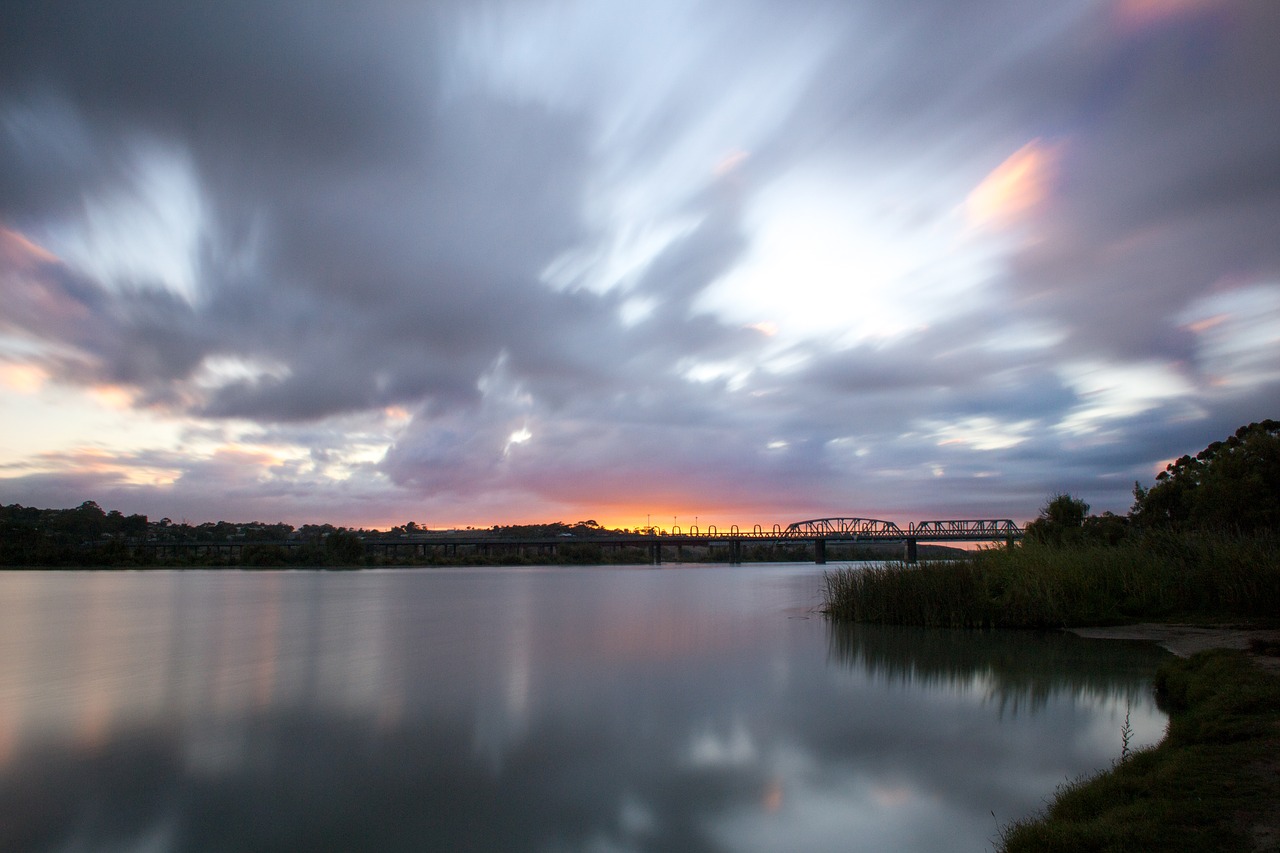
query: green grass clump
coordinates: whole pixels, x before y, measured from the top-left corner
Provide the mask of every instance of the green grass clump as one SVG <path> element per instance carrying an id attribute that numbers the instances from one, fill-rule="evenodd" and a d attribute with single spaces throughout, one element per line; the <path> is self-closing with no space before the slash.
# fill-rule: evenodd
<path id="1" fill-rule="evenodd" d="M 1280 801 L 1280 780 L 1273 767 L 1280 742 L 1280 680 L 1256 667 L 1241 651 L 1215 650 L 1163 665 L 1157 675 L 1158 694 L 1171 719 L 1168 732 L 1161 744 L 1121 760 L 1109 771 L 1063 785 L 1043 814 L 1005 827 L 1000 838 L 1002 853 L 1112 851 L 1246 851 L 1254 849 L 1251 831 L 1256 822 L 1274 819 L 1275 804 Z"/>
<path id="2" fill-rule="evenodd" d="M 1272 537 L 1167 535 L 1131 540 L 1116 546 L 1051 547 L 1034 543 L 976 552 L 971 559 L 922 562 L 914 565 L 894 561 L 879 567 L 838 570 L 827 575 L 825 609 L 831 619 L 931 627 L 972 628 L 1050 628 L 1184 618 L 1269 618 L 1280 612 L 1280 544 Z"/>

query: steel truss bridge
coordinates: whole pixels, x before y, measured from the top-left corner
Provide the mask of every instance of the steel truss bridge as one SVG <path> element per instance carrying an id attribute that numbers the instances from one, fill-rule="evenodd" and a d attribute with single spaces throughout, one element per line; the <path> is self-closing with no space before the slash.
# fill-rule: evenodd
<path id="1" fill-rule="evenodd" d="M 362 541 L 366 552 L 394 558 L 429 557 L 434 554 L 453 556 L 470 554 L 493 555 L 503 554 L 556 556 L 562 548 L 591 545 L 607 548 L 641 548 L 648 556 L 648 563 L 660 565 L 666 555 L 679 561 L 682 548 L 700 546 L 724 552 L 730 564 L 741 564 L 744 544 L 812 543 L 815 563 L 827 563 L 827 543 L 902 544 L 906 562 L 916 562 L 919 543 L 972 542 L 1011 542 L 1021 539 L 1025 531 L 1010 519 L 955 519 L 918 521 L 903 527 L 891 521 L 857 517 L 829 517 L 766 527 L 757 524 L 747 531 L 735 525 L 720 531 L 715 526 L 663 529 L 654 527 L 629 533 L 604 532 L 589 536 L 508 537 L 489 530 L 471 531 L 428 532 L 397 537 L 367 537 Z M 206 553 L 235 557 L 250 545 L 273 545 L 287 550 L 312 544 L 299 539 L 268 542 L 149 542 L 138 545 L 155 552 L 157 556 Z"/>
<path id="2" fill-rule="evenodd" d="M 815 544 L 815 561 L 825 563 L 825 542 L 830 541 L 902 542 L 905 547 L 906 562 L 916 562 L 919 542 L 1010 542 L 1023 538 L 1024 530 L 1010 519 L 962 519 L 928 520 L 910 523 L 905 530 L 892 521 L 853 517 L 838 517 L 807 520 L 790 524 L 783 532 L 794 538 L 811 539 Z"/>
<path id="3" fill-rule="evenodd" d="M 672 548 L 678 561 L 681 547 L 694 546 L 725 549 L 731 565 L 741 563 L 743 544 L 783 544 L 796 542 L 813 543 L 815 563 L 825 564 L 827 543 L 903 544 L 905 561 L 916 562 L 919 543 L 972 542 L 1011 542 L 1022 539 L 1025 530 L 1009 519 L 955 519 L 918 521 L 903 527 L 891 521 L 856 517 L 829 517 L 766 527 L 756 525 L 746 530 L 734 525 L 723 531 L 713 526 L 702 528 L 651 528 L 630 533 L 603 533 L 586 537 L 563 536 L 518 538 L 504 537 L 489 531 L 425 534 L 410 538 L 365 540 L 366 549 L 397 555 L 429 555 L 430 550 L 440 549 L 455 555 L 469 550 L 485 554 L 507 549 L 522 555 L 529 552 L 554 555 L 561 546 L 591 544 L 603 547 L 638 547 L 646 550 L 651 564 L 660 564 Z"/>

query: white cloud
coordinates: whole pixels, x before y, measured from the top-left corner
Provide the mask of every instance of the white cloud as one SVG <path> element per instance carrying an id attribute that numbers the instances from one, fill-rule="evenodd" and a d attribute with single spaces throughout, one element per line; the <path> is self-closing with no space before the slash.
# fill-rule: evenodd
<path id="1" fill-rule="evenodd" d="M 1195 335 L 1202 370 L 1214 389 L 1248 391 L 1280 379 L 1280 283 L 1260 283 L 1210 294 L 1195 301 L 1179 314 L 1178 320 Z"/>
<path id="2" fill-rule="evenodd" d="M 162 287 L 192 303 L 200 297 L 199 255 L 206 225 L 202 193 L 189 155 L 176 146 L 139 140 L 128 150 L 128 185 L 110 187 L 96 193 L 87 193 L 77 216 L 46 227 L 47 247 L 74 269 L 116 290 Z"/>

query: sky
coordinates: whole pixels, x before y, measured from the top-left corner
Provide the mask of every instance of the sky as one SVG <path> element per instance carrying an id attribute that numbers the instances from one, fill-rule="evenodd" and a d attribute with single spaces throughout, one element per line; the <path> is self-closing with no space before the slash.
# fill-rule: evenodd
<path id="1" fill-rule="evenodd" d="M 154 518 L 444 527 L 592 518 L 607 526 L 768 525 L 830 515 L 887 519 L 1030 518 L 1062 491 L 1119 514 L 1168 461 L 1280 412 L 1280 8 L 1273 0 L 677 0 L 469 0 L 429 2 L 18 2 L 0 8 L 0 503 L 69 508 L 85 501 Z"/>

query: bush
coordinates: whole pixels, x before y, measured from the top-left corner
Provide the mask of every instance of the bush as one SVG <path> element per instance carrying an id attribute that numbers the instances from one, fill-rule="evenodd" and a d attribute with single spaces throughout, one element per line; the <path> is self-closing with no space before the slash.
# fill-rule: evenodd
<path id="1" fill-rule="evenodd" d="M 1280 611 L 1280 545 L 1274 537 L 1251 537 L 1167 532 L 1123 541 L 1119 546 L 1091 545 L 1056 547 L 1034 542 L 979 551 L 969 560 L 927 561 L 917 565 L 895 562 L 878 567 L 841 569 L 826 575 L 825 611 L 831 619 L 935 627 L 1054 628 L 1176 618 L 1270 618 Z"/>

